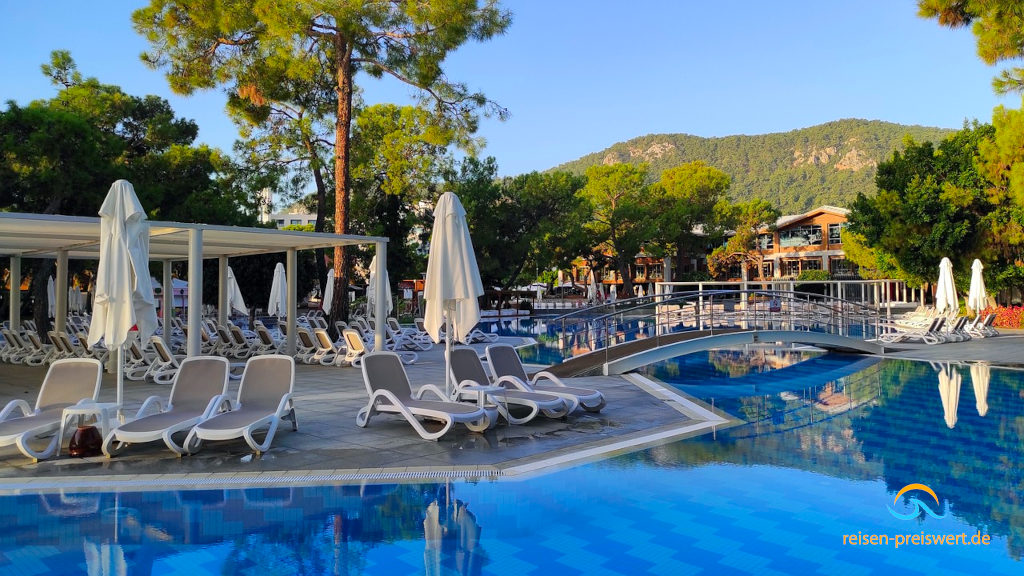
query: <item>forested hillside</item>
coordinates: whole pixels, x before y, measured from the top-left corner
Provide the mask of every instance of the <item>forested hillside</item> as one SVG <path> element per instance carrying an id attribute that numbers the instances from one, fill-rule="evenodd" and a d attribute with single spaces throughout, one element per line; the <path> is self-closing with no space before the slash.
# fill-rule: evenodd
<path id="1" fill-rule="evenodd" d="M 555 168 L 581 174 L 591 165 L 627 162 L 635 163 L 646 162 L 650 165 L 649 178 L 656 181 L 663 170 L 694 160 L 701 160 L 726 172 L 733 179 L 729 195 L 734 202 L 763 197 L 786 214 L 799 213 L 821 205 L 847 206 L 860 191 L 873 196 L 877 162 L 891 157 L 892 152 L 903 147 L 903 138 L 908 135 L 918 142 L 929 141 L 937 143 L 954 130 L 853 119 L 846 119 L 783 133 L 706 138 L 683 134 L 646 135 L 616 145 Z"/>

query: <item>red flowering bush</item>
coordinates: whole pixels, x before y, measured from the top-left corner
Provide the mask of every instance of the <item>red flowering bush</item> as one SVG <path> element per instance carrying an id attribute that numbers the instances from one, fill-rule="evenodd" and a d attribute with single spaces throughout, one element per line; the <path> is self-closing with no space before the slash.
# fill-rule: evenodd
<path id="1" fill-rule="evenodd" d="M 1024 327 L 1024 306 L 1019 306 L 1007 307 L 1000 306 L 987 308 L 981 311 L 979 315 L 984 316 L 990 313 L 996 314 L 993 324 L 995 327 L 1010 328 L 1020 328 Z"/>

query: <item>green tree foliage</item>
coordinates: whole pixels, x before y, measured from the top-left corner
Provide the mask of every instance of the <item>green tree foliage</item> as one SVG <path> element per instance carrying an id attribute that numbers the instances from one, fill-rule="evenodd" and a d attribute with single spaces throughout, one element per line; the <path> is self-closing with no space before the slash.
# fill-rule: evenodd
<path id="1" fill-rule="evenodd" d="M 986 277 L 992 287 L 998 288 L 1024 285 L 1024 111 L 1007 109 L 1000 106 L 993 111 L 993 136 L 978 143 L 979 159 L 978 166 L 988 182 L 988 200 L 991 205 L 990 210 L 982 219 L 980 229 L 982 240 L 979 255 L 987 263 Z"/>
<path id="2" fill-rule="evenodd" d="M 352 172 L 353 190 L 357 192 L 352 199 L 353 232 L 391 238 L 388 248 L 388 267 L 393 283 L 405 278 L 416 278 L 424 268 L 424 257 L 416 252 L 417 242 L 408 242 L 416 227 L 422 227 L 421 206 L 430 203 L 436 196 L 441 176 L 451 170 L 453 161 L 447 147 L 451 142 L 451 133 L 436 128 L 434 116 L 420 107 L 383 104 L 360 109 L 353 133 Z"/>
<path id="3" fill-rule="evenodd" d="M 730 183 L 729 175 L 700 161 L 694 161 L 663 171 L 659 181 L 653 186 L 658 202 L 658 220 L 657 235 L 663 244 L 673 246 L 675 250 L 675 279 L 679 280 L 678 276 L 684 269 L 684 258 L 695 253 L 701 253 L 709 242 L 721 237 L 722 227 L 718 217 L 723 211 L 718 203 L 726 202 L 726 196 Z M 701 230 L 701 235 L 696 234 L 694 230 Z"/>
<path id="4" fill-rule="evenodd" d="M 908 134 L 918 141 L 938 141 L 954 131 L 945 129 L 909 126 L 877 121 L 846 119 L 783 133 L 746 136 L 742 135 L 717 138 L 705 138 L 683 134 L 662 134 L 637 137 L 555 168 L 583 175 L 588 167 L 611 162 L 649 163 L 652 181 L 665 170 L 690 162 L 700 160 L 725 172 L 730 177 L 729 200 L 741 203 L 754 198 L 766 199 L 786 214 L 802 213 L 822 205 L 847 207 L 859 191 L 871 196 L 875 190 L 875 166 L 901 147 L 903 136 Z"/>
<path id="5" fill-rule="evenodd" d="M 590 239 L 582 232 L 582 223 L 589 214 L 578 194 L 584 183 L 583 178 L 563 172 L 531 173 L 510 178 L 496 179 L 497 165 L 493 157 L 482 160 L 468 158 L 463 161 L 453 187 L 465 207 L 484 286 L 496 286 L 506 289 L 536 277 L 537 271 L 554 265 L 566 266 Z"/>
<path id="6" fill-rule="evenodd" d="M 1018 0 L 918 0 L 919 16 L 936 20 L 942 25 L 951 28 L 958 28 L 971 25 L 977 42 L 977 52 L 980 58 L 989 65 L 995 65 L 1005 61 L 1020 59 L 1024 54 L 1024 35 L 1020 34 L 1024 26 L 1024 13 Z M 993 87 L 997 93 L 1024 92 L 1024 68 L 1014 67 L 1002 71 L 993 81 Z"/>
<path id="7" fill-rule="evenodd" d="M 648 165 L 620 164 L 590 166 L 586 171 L 587 183 L 579 193 L 591 207 L 591 220 L 586 226 L 592 237 L 593 245 L 604 247 L 611 256 L 613 266 L 622 278 L 624 294 L 633 294 L 632 276 L 629 269 L 645 242 L 652 238 L 656 225 L 654 198 L 646 182 Z"/>
<path id="8" fill-rule="evenodd" d="M 232 100 L 247 99 L 257 107 L 272 102 L 293 102 L 308 87 L 333 100 L 334 226 L 337 233 L 349 233 L 351 130 L 356 73 L 363 72 L 374 78 L 391 77 L 412 86 L 450 129 L 467 134 L 476 132 L 478 110 L 505 115 L 505 111 L 465 85 L 449 80 L 442 66 L 449 53 L 471 40 L 482 41 L 505 32 L 512 17 L 493 0 L 364 1 L 322 0 L 295 3 L 266 0 L 229 4 L 212 0 L 151 0 L 148 6 L 133 13 L 134 28 L 148 39 L 152 48 L 142 59 L 154 67 L 165 68 L 171 88 L 185 95 L 197 90 L 225 86 Z M 341 248 L 335 253 L 336 289 L 332 315 L 346 315 L 348 271 Z"/>
<path id="9" fill-rule="evenodd" d="M 708 271 L 714 279 L 722 279 L 726 277 L 730 269 L 737 265 L 747 267 L 751 263 L 756 263 L 758 271 L 761 267 L 763 259 L 757 248 L 757 239 L 760 231 L 773 231 L 780 214 L 778 210 L 768 202 L 760 199 L 755 199 L 750 201 L 730 206 L 727 213 L 719 216 L 720 221 L 733 224 L 734 233 L 725 244 L 714 249 L 708 259 Z"/>
<path id="10" fill-rule="evenodd" d="M 244 185 L 250 179 L 218 151 L 205 146 L 192 146 L 199 130 L 194 122 L 176 117 L 167 100 L 154 96 L 139 97 L 124 93 L 120 87 L 100 83 L 96 78 L 82 76 L 68 51 L 56 51 L 41 69 L 60 90 L 53 99 L 36 101 L 24 108 L 10 102 L 0 116 L 0 207 L 9 210 L 94 216 L 114 179 L 130 179 L 151 219 L 228 224 L 251 224 L 256 221 Z M 33 278 L 32 291 L 36 301 L 45 302 L 45 282 L 52 270 L 52 261 L 31 262 L 25 272 Z M 40 306 L 36 313 L 37 324 L 45 327 L 45 310 Z"/>
<path id="11" fill-rule="evenodd" d="M 975 165 L 980 143 L 992 138 L 993 126 L 974 124 L 963 129 L 941 142 L 937 151 L 929 142 L 920 144 L 908 139 L 903 153 L 897 152 L 878 168 L 878 194 L 872 198 L 860 193 L 854 204 L 849 218 L 851 231 L 864 237 L 868 245 L 895 260 L 896 268 L 905 271 L 903 278 L 913 285 L 924 279 L 935 277 L 941 257 L 949 257 L 953 261 L 960 291 L 967 288 L 971 261 L 982 253 L 983 233 L 981 223 L 993 208 L 986 192 L 987 182 Z"/>

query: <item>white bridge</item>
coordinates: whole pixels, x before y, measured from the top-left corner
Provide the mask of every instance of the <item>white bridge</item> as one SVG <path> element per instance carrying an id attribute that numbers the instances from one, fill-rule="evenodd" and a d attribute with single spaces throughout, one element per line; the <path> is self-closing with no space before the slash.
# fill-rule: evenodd
<path id="1" fill-rule="evenodd" d="M 604 374 L 620 374 L 653 363 L 697 351 L 759 343 L 795 343 L 856 353 L 884 354 L 884 347 L 875 341 L 885 325 L 877 307 L 814 293 L 768 290 L 715 290 L 654 295 L 613 302 L 572 312 L 548 322 L 559 331 L 559 347 L 565 360 L 550 370 L 565 376 L 598 371 Z"/>

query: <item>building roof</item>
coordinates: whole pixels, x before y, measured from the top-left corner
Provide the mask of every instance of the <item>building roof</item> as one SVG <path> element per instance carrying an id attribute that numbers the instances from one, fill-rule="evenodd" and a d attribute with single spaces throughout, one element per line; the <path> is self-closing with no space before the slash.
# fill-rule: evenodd
<path id="1" fill-rule="evenodd" d="M 150 221 L 150 259 L 154 261 L 182 261 L 188 259 L 190 230 L 202 231 L 202 258 L 233 257 L 258 254 L 285 252 L 292 248 L 300 250 L 382 242 L 388 242 L 387 238 L 377 237 L 202 224 Z M 66 250 L 70 259 L 99 259 L 100 218 L 0 212 L 0 256 L 20 256 L 26 258 L 55 258 L 60 250 Z"/>
<path id="2" fill-rule="evenodd" d="M 824 205 L 801 214 L 791 215 L 785 215 L 778 218 L 776 222 L 776 227 L 780 228 L 797 221 L 805 219 L 818 214 L 826 212 L 843 216 L 849 216 L 850 210 L 844 208 L 826 205 Z"/>

